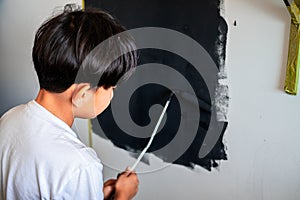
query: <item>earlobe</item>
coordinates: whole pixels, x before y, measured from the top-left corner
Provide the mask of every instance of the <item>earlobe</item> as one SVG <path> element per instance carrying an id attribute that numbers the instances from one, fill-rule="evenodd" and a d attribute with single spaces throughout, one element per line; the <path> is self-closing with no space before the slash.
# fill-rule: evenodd
<path id="1" fill-rule="evenodd" d="M 72 98 L 72 104 L 76 107 L 80 107 L 82 103 L 84 96 L 85 98 L 86 93 L 90 88 L 90 84 L 86 83 L 80 83 L 80 85 L 79 83 L 73 93 Z"/>

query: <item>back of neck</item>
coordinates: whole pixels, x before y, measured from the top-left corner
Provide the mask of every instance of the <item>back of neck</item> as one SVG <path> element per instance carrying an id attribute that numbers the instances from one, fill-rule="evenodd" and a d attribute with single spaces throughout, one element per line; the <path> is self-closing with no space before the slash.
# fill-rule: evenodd
<path id="1" fill-rule="evenodd" d="M 72 108 L 72 100 L 71 102 L 72 96 L 72 88 L 70 88 L 65 91 L 61 93 L 58 93 L 50 92 L 44 89 L 40 89 L 38 95 L 35 100 L 38 103 L 42 106 L 47 110 L 70 126 L 71 127 L 73 123 L 74 119 Z"/>

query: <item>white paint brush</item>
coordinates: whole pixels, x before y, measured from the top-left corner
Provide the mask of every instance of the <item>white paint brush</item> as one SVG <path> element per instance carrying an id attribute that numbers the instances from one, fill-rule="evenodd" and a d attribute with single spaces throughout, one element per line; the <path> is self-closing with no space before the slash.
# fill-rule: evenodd
<path id="1" fill-rule="evenodd" d="M 134 170 L 147 151 L 151 145 L 155 136 L 160 125 L 164 116 L 169 105 L 173 95 L 175 94 L 172 92 L 169 97 L 169 98 L 166 103 L 157 122 L 157 123 L 153 131 L 150 139 L 148 143 L 139 156 L 134 164 L 130 169 L 130 171 L 134 171 Z"/>

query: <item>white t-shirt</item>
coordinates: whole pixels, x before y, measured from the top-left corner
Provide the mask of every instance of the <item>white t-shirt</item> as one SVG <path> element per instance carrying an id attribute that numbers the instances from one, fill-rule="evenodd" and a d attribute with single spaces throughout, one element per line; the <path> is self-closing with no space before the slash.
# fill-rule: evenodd
<path id="1" fill-rule="evenodd" d="M 0 120 L 0 200 L 29 199 L 27 200 L 42 199 L 69 199 L 73 200 L 78 199 L 82 200 L 103 199 L 103 186 L 102 169 L 103 167 L 94 150 L 88 147 L 81 142 L 71 128 L 61 120 L 49 112 L 43 107 L 33 100 L 26 104 L 15 107 L 3 115 Z"/>

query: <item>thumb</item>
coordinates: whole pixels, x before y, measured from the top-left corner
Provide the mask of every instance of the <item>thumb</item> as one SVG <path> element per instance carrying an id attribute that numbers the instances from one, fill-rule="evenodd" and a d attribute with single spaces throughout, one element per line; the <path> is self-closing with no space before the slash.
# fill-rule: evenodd
<path id="1" fill-rule="evenodd" d="M 128 172 L 128 175 L 132 173 L 134 173 L 136 172 L 129 167 L 127 167 L 125 171 L 127 174 Z"/>
<path id="2" fill-rule="evenodd" d="M 125 171 L 127 172 L 131 172 L 132 171 L 130 167 L 126 167 Z"/>

